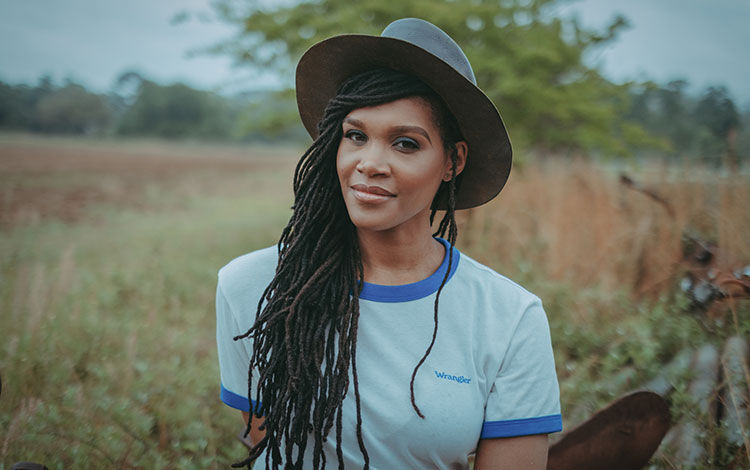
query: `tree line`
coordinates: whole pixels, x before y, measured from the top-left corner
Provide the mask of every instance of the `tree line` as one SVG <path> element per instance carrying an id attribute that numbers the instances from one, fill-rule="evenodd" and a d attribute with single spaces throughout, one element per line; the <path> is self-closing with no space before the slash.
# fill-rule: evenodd
<path id="1" fill-rule="evenodd" d="M 208 48 L 209 52 L 233 56 L 237 64 L 276 74 L 284 89 L 273 91 L 257 91 L 225 96 L 178 83 L 163 85 L 131 72 L 123 74 L 111 92 L 98 95 L 71 81 L 58 86 L 44 76 L 36 86 L 0 84 L 0 129 L 22 129 L 36 132 L 230 140 L 297 140 L 305 143 L 307 138 L 297 115 L 293 87 L 294 65 L 310 44 L 347 30 L 376 35 L 394 19 L 407 16 L 424 17 L 442 28 L 462 45 L 472 63 L 479 85 L 498 106 L 509 131 L 517 154 L 623 156 L 637 154 L 659 155 L 671 158 L 737 162 L 750 158 L 750 131 L 744 123 L 750 123 L 750 110 L 739 111 L 725 88 L 717 86 L 692 95 L 685 81 L 614 84 L 586 62 L 585 57 L 615 40 L 628 21 L 618 16 L 599 30 L 585 29 L 576 20 L 555 15 L 558 0 L 415 0 L 406 3 L 399 0 L 325 0 L 289 2 L 261 6 L 256 2 L 216 0 L 212 5 L 219 20 L 236 25 L 237 36 Z"/>
<path id="2" fill-rule="evenodd" d="M 57 86 L 49 77 L 42 77 L 36 85 L 0 83 L 0 129 L 56 134 L 196 139 L 226 141 L 305 141 L 306 135 L 298 120 L 293 95 L 288 92 L 268 91 L 225 96 L 209 91 L 195 89 L 180 83 L 162 85 L 133 74 L 124 74 L 119 82 L 136 81 L 135 91 L 130 94 L 114 91 L 102 95 L 88 90 L 83 85 L 69 81 Z M 725 87 L 710 87 L 695 96 L 687 92 L 688 82 L 680 80 L 661 85 L 651 82 L 631 85 L 626 96 L 627 105 L 618 119 L 624 121 L 620 125 L 636 128 L 637 139 L 631 138 L 630 145 L 618 150 L 618 154 L 646 153 L 676 159 L 700 160 L 718 164 L 721 158 L 750 160 L 750 131 L 744 123 L 750 123 L 750 109 L 740 113 Z M 586 138 L 581 134 L 569 142 L 578 148 L 597 151 L 594 146 L 587 148 Z M 526 146 L 538 152 L 560 152 L 560 148 L 540 146 Z M 532 134 L 518 125 L 509 124 L 514 141 L 517 133 Z"/>
<path id="3" fill-rule="evenodd" d="M 630 105 L 626 116 L 638 122 L 662 143 L 657 148 L 663 154 L 673 158 L 699 160 L 718 165 L 722 157 L 729 166 L 737 166 L 742 158 L 750 161 L 750 130 L 747 125 L 750 121 L 750 108 L 740 113 L 730 96 L 728 90 L 722 86 L 711 86 L 695 97 L 687 93 L 688 82 L 683 80 L 675 80 L 661 86 L 651 82 L 632 86 Z"/>
<path id="4" fill-rule="evenodd" d="M 242 93 L 228 97 L 209 91 L 196 89 L 181 83 L 163 85 L 142 77 L 138 73 L 129 72 L 121 75 L 114 89 L 104 94 L 92 92 L 80 84 L 69 80 L 57 85 L 49 76 L 42 76 L 36 85 L 0 83 L 0 129 L 55 134 L 156 137 L 160 138 L 232 141 L 289 138 L 301 133 L 281 128 L 273 133 L 264 114 L 260 112 L 269 98 L 269 93 Z"/>

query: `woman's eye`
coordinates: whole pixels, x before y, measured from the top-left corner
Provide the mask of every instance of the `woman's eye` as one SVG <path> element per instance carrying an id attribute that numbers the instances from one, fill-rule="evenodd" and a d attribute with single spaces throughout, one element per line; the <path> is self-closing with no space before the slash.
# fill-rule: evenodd
<path id="1" fill-rule="evenodd" d="M 404 150 L 418 150 L 420 147 L 417 141 L 409 138 L 400 138 L 393 144 L 398 148 Z"/>
<path id="2" fill-rule="evenodd" d="M 365 142 L 367 139 L 366 135 L 360 131 L 356 130 L 349 130 L 344 133 L 344 137 L 351 140 L 355 142 Z"/>

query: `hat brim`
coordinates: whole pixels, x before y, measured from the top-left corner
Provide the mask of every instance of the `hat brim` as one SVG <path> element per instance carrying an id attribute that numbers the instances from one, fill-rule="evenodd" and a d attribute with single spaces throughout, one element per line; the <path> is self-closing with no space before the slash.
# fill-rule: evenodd
<path id="1" fill-rule="evenodd" d="M 465 209 L 482 205 L 496 196 L 504 186 L 510 173 L 512 158 L 511 144 L 501 117 L 491 100 L 475 85 L 448 64 L 431 53 L 409 42 L 389 37 L 349 34 L 329 38 L 314 45 L 301 57 L 296 70 L 296 95 L 300 117 L 309 134 L 316 139 L 318 135 L 318 124 L 330 99 L 334 97 L 341 84 L 348 78 L 364 71 L 382 67 L 413 75 L 421 79 L 440 96 L 456 119 L 469 148 L 466 165 L 461 175 L 462 181 L 456 195 L 456 209 Z"/>

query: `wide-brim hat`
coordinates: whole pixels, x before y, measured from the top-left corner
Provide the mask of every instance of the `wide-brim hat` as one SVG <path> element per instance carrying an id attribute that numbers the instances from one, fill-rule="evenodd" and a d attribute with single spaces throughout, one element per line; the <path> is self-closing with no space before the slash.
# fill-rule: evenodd
<path id="1" fill-rule="evenodd" d="M 298 63 L 296 71 L 296 93 L 298 108 L 303 124 L 313 139 L 318 137 L 318 124 L 330 99 L 334 97 L 338 89 L 348 78 L 365 71 L 377 68 L 388 68 L 418 77 L 439 95 L 455 118 L 468 145 L 468 155 L 456 196 L 455 209 L 465 209 L 482 205 L 496 196 L 504 186 L 510 173 L 512 158 L 511 144 L 500 114 L 492 102 L 477 85 L 471 65 L 460 47 L 443 31 L 429 22 L 415 18 L 404 18 L 396 21 L 387 26 L 380 36 L 353 34 L 340 35 L 319 42 L 306 51 Z"/>

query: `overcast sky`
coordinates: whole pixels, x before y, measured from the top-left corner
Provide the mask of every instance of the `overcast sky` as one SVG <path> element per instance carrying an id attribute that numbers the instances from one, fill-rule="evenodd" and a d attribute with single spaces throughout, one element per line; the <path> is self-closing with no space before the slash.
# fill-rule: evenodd
<path id="1" fill-rule="evenodd" d="M 231 26 L 220 23 L 200 21 L 195 14 L 186 22 L 172 24 L 173 17 L 180 11 L 210 12 L 208 0 L 0 0 L 0 79 L 13 83 L 35 83 L 42 74 L 50 74 L 57 81 L 69 77 L 99 91 L 110 89 L 119 73 L 133 69 L 158 82 L 184 81 L 196 87 L 223 90 L 273 86 L 273 82 L 256 76 L 244 69 L 232 69 L 230 58 L 204 55 L 189 57 L 189 52 L 232 36 L 235 32 Z M 678 78 L 688 79 L 696 92 L 710 85 L 726 85 L 739 104 L 750 107 L 750 53 L 750 2 L 743 0 L 580 0 L 561 2 L 558 10 L 561 15 L 577 15 L 586 26 L 601 27 L 618 12 L 626 16 L 632 25 L 616 41 L 591 57 L 611 79 L 618 81 L 629 79 L 653 79 L 661 83 Z"/>

